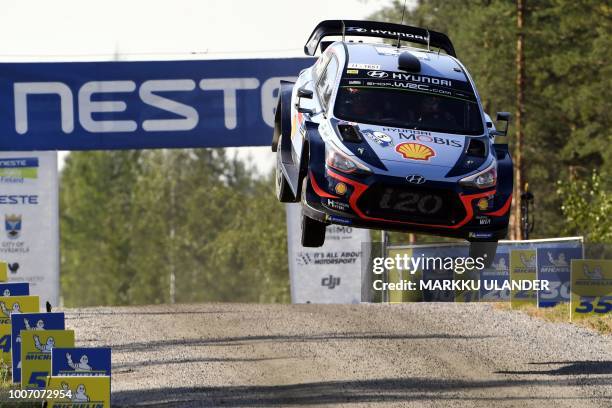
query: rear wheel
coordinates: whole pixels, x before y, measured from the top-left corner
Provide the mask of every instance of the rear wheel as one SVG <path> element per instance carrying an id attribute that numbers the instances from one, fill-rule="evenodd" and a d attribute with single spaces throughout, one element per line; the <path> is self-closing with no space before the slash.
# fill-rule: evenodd
<path id="1" fill-rule="evenodd" d="M 281 202 L 287 203 L 295 201 L 290 187 L 282 171 L 281 164 L 282 166 L 281 153 L 281 142 L 282 134 L 279 138 L 277 151 L 276 154 L 277 158 L 276 167 L 276 191 L 277 199 Z"/>
<path id="2" fill-rule="evenodd" d="M 491 266 L 497 251 L 498 241 L 474 241 L 470 242 L 469 255 L 472 259 L 479 258 L 483 258 L 483 262 L 486 269 Z"/>

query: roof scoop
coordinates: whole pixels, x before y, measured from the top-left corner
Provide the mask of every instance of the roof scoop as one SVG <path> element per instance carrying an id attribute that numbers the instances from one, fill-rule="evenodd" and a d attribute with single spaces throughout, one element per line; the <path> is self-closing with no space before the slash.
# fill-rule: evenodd
<path id="1" fill-rule="evenodd" d="M 419 59 L 410 52 L 402 52 L 398 58 L 398 68 L 401 70 L 411 72 L 420 72 L 421 66 Z"/>

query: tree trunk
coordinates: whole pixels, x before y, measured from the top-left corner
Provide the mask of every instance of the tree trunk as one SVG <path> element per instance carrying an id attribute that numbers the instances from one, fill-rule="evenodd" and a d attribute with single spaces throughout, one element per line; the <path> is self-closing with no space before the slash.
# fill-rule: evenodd
<path id="1" fill-rule="evenodd" d="M 511 217 L 511 222 L 510 235 L 511 239 L 523 239 L 522 228 L 520 197 L 525 183 L 522 160 L 523 128 L 524 102 L 525 72 L 524 49 L 524 12 L 525 0 L 517 0 L 517 32 L 516 55 L 516 93 L 515 120 L 516 134 L 514 156 L 514 169 L 515 173 L 513 199 L 513 204 L 514 210 Z"/>

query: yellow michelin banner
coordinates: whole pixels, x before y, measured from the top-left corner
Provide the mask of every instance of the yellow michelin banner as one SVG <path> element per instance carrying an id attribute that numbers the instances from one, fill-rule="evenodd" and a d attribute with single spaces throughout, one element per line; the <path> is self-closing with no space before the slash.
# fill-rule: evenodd
<path id="1" fill-rule="evenodd" d="M 39 296 L 0 296 L 0 340 L 1 358 L 4 363 L 10 364 L 11 360 L 11 314 L 16 313 L 35 313 L 39 312 Z"/>
<path id="2" fill-rule="evenodd" d="M 511 282 L 526 280 L 534 281 L 537 279 L 536 268 L 536 249 L 526 249 L 524 250 L 510 250 L 510 278 Z M 537 292 L 534 290 L 518 290 L 512 289 L 510 293 L 512 307 L 518 307 L 526 305 L 537 305 Z"/>
<path id="3" fill-rule="evenodd" d="M 571 304 L 572 318 L 589 315 L 601 315 L 612 313 L 612 260 L 571 259 Z"/>
<path id="4" fill-rule="evenodd" d="M 7 262 L 1 261 L 0 262 L 0 282 L 4 282 L 8 281 L 8 266 Z"/>
<path id="5" fill-rule="evenodd" d="M 59 347 L 63 348 L 74 347 L 75 343 L 74 330 L 21 330 L 20 335 L 22 344 L 21 347 L 21 385 L 22 389 L 45 389 L 47 377 L 51 374 L 51 352 L 54 347 Z"/>
<path id="6" fill-rule="evenodd" d="M 419 290 L 388 290 L 388 297 L 389 303 L 418 302 L 423 300 L 422 292 Z M 416 282 L 418 283 L 422 277 L 422 270 L 418 270 L 415 274 L 410 274 L 409 271 L 396 269 L 394 264 L 394 267 L 388 271 L 388 283 L 401 283 L 402 280 Z M 409 257 L 413 255 L 413 248 L 409 248 L 405 249 L 389 249 L 386 257 L 395 259 L 398 254 L 401 258 L 405 255 Z"/>
<path id="7" fill-rule="evenodd" d="M 78 407 L 97 408 L 110 408 L 111 379 L 107 376 L 60 376 L 56 377 L 48 377 L 47 389 L 63 391 L 64 398 L 47 399 L 47 408 L 74 408 Z"/>

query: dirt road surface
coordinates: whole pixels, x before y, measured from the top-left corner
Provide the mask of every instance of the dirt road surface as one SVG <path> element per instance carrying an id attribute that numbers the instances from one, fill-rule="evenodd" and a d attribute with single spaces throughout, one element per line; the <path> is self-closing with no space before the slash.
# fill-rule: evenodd
<path id="1" fill-rule="evenodd" d="M 277 305 L 211 304 L 67 310 L 67 327 L 76 330 L 77 346 L 111 346 L 113 350 L 113 406 L 206 407 L 488 407 L 612 407 L 612 339 L 572 325 L 550 323 L 515 312 L 498 310 L 487 304 L 421 304 L 396 305 Z"/>

